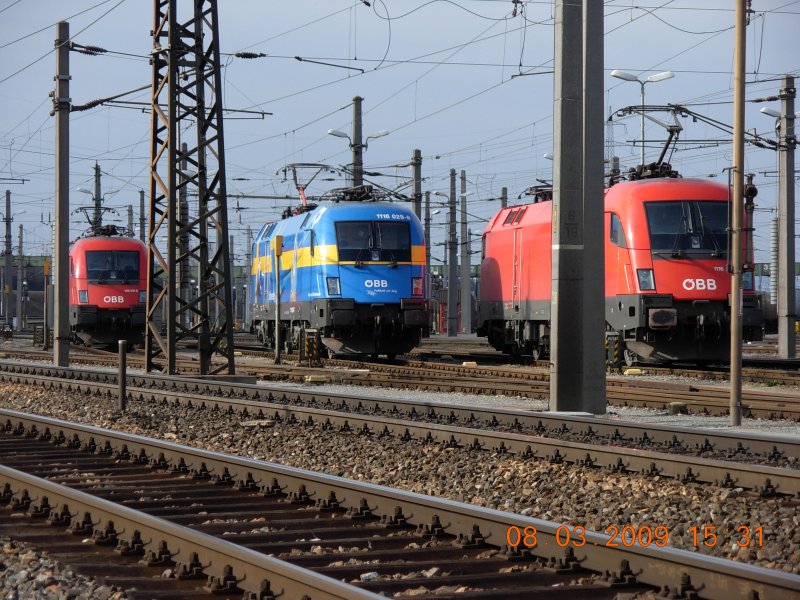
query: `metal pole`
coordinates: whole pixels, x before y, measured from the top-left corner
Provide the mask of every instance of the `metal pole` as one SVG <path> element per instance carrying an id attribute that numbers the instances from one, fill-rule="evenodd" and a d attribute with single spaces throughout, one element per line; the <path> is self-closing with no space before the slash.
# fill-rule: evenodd
<path id="1" fill-rule="evenodd" d="M 70 108 L 69 85 L 69 23 L 61 21 L 57 24 L 56 53 L 56 83 L 54 97 L 55 129 L 56 133 L 55 154 L 55 209 L 54 280 L 54 362 L 56 366 L 64 367 L 69 366 L 69 339 L 70 335 L 69 314 L 68 280 L 69 214 L 69 114 Z"/>
<path id="2" fill-rule="evenodd" d="M 466 193 L 466 174 L 463 169 L 460 173 L 461 211 L 460 236 L 461 234 L 460 255 L 460 287 L 461 325 L 460 329 L 461 333 L 468 334 L 472 334 L 471 313 L 470 266 L 470 239 L 468 233 L 468 225 L 466 204 L 467 200 Z"/>
<path id="3" fill-rule="evenodd" d="M 501 209 L 505 208 L 507 207 L 508 199 L 508 191 L 507 187 L 502 187 L 501 190 L 501 195 L 500 199 L 501 205 L 500 204 Z"/>
<path id="4" fill-rule="evenodd" d="M 185 231 L 178 235 L 178 256 L 176 266 L 179 270 L 178 279 L 179 290 L 178 295 L 181 305 L 185 306 L 189 303 L 191 296 L 190 284 L 191 276 L 190 270 L 192 266 L 189 260 L 185 258 L 188 254 L 189 239 L 188 226 L 189 219 L 187 171 L 188 165 L 187 159 L 188 149 L 188 144 L 184 142 L 181 146 L 181 155 L 179 173 L 179 191 L 178 195 L 179 211 L 179 227 Z M 189 311 L 182 311 L 181 327 L 188 329 L 191 325 L 190 321 L 191 316 Z"/>
<path id="5" fill-rule="evenodd" d="M 782 82 L 781 97 L 779 176 L 778 220 L 780 224 L 778 240 L 778 266 L 779 270 L 777 296 L 778 338 L 778 357 L 784 359 L 793 359 L 796 355 L 796 343 L 795 322 L 797 318 L 795 284 L 795 176 L 794 169 L 795 125 L 794 102 L 796 93 L 794 77 L 790 75 L 785 75 Z"/>
<path id="6" fill-rule="evenodd" d="M 414 149 L 413 153 L 412 162 L 413 188 L 413 210 L 418 219 L 421 217 L 421 202 L 422 198 L 421 185 L 421 166 L 422 162 L 421 151 L 420 149 Z"/>
<path id="7" fill-rule="evenodd" d="M 134 233 L 133 207 L 130 203 L 127 208 L 128 208 L 128 228 L 127 237 L 133 237 Z"/>
<path id="8" fill-rule="evenodd" d="M 139 238 L 142 242 L 146 242 L 145 233 L 145 192 L 142 188 L 139 193 L 140 193 L 140 206 L 139 229 Z"/>
<path id="9" fill-rule="evenodd" d="M 426 298 L 430 299 L 432 291 L 431 288 L 431 277 L 430 273 L 431 267 L 431 261 L 430 254 L 431 250 L 430 241 L 430 224 L 431 220 L 430 205 L 430 191 L 425 191 L 424 223 L 425 249 L 426 264 L 425 267 L 425 282 Z"/>
<path id="10" fill-rule="evenodd" d="M 23 252 L 23 227 L 21 223 L 19 226 L 18 245 L 18 270 L 16 292 L 16 319 L 17 323 L 16 330 L 21 331 L 23 327 L 22 322 L 22 307 L 23 285 L 22 285 L 24 277 L 23 270 L 24 257 Z"/>
<path id="11" fill-rule="evenodd" d="M 275 236 L 274 259 L 275 283 L 275 330 L 274 334 L 275 342 L 275 364 L 281 364 L 281 344 L 280 321 L 281 314 L 280 303 L 281 289 L 280 274 L 283 237 L 281 236 Z"/>
<path id="12" fill-rule="evenodd" d="M 127 398 L 126 385 L 126 358 L 127 342 L 124 340 L 118 340 L 119 365 L 118 378 L 118 408 L 123 413 L 126 409 Z"/>
<path id="13" fill-rule="evenodd" d="M 6 190 L 5 219 L 5 252 L 3 290 L 3 315 L 6 323 L 10 325 L 10 312 L 9 308 L 11 284 L 12 278 L 11 273 L 12 251 L 11 226 L 12 218 L 11 213 L 10 202 L 11 194 L 10 190 Z"/>
<path id="14" fill-rule="evenodd" d="M 453 337 L 457 336 L 458 324 L 458 275 L 457 252 L 456 213 L 456 173 L 455 169 L 450 169 L 449 217 L 448 248 L 448 278 L 447 337 Z"/>
<path id="15" fill-rule="evenodd" d="M 251 321 L 250 310 L 250 281 L 252 266 L 251 267 L 252 255 L 252 231 L 249 225 L 246 230 L 245 268 L 244 279 L 244 324 L 248 329 Z"/>
<path id="16" fill-rule="evenodd" d="M 352 148 L 353 170 L 353 185 L 354 187 L 363 185 L 363 161 L 362 154 L 363 150 L 362 139 L 362 104 L 363 98 L 356 95 L 353 99 L 353 129 Z"/>
<path id="17" fill-rule="evenodd" d="M 646 81 L 639 80 L 640 85 L 641 89 L 640 98 L 641 102 L 640 125 L 641 155 L 641 162 L 642 168 L 644 168 L 645 160 L 645 150 L 644 141 L 645 121 L 644 111 L 645 103 L 645 85 Z"/>
<path id="18" fill-rule="evenodd" d="M 93 227 L 95 231 L 102 226 L 102 209 L 101 204 L 102 200 L 101 189 L 101 174 L 99 165 L 96 161 L 94 168 L 94 193 L 93 204 L 94 206 Z"/>
<path id="19" fill-rule="evenodd" d="M 730 426 L 737 426 L 741 424 L 741 402 L 742 384 L 741 380 L 742 358 L 742 245 L 741 240 L 742 202 L 744 194 L 744 135 L 745 117 L 744 113 L 746 26 L 746 0 L 737 0 L 735 22 L 734 81 L 733 162 L 733 197 L 731 213 L 731 251 L 732 255 L 730 341 Z"/>

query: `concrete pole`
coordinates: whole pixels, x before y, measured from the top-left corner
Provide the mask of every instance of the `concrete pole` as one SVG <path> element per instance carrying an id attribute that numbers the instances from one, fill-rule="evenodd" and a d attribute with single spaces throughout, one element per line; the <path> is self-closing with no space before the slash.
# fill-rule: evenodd
<path id="1" fill-rule="evenodd" d="M 96 161 L 94 168 L 94 196 L 93 201 L 94 207 L 93 228 L 96 232 L 102 225 L 102 205 L 101 182 L 101 174 L 99 165 Z"/>
<path id="2" fill-rule="evenodd" d="M 425 269 L 425 282 L 426 298 L 430 299 L 432 297 L 431 282 L 431 276 L 430 272 L 431 268 L 431 261 L 430 254 L 431 250 L 430 239 L 430 224 L 431 220 L 430 203 L 430 191 L 425 191 L 424 223 L 425 251 L 426 262 Z"/>
<path id="3" fill-rule="evenodd" d="M 69 367 L 69 341 L 70 337 L 68 283 L 69 233 L 69 115 L 70 107 L 69 84 L 69 49 L 67 45 L 69 38 L 69 23 L 61 21 L 57 24 L 56 53 L 56 84 L 54 96 L 55 129 L 56 133 L 55 148 L 55 212 L 54 279 L 54 362 L 57 367 Z"/>
<path id="4" fill-rule="evenodd" d="M 11 225 L 12 219 L 10 203 L 11 194 L 10 190 L 6 190 L 6 199 L 4 216 L 5 228 L 4 273 L 3 286 L 3 314 L 5 322 L 10 324 L 10 312 L 9 308 L 11 284 L 12 278 L 11 274 L 12 252 Z"/>
<path id="5" fill-rule="evenodd" d="M 604 362 L 600 354 L 600 365 L 594 364 L 596 354 L 602 351 L 604 326 L 603 303 L 596 300 L 603 295 L 602 236 L 588 231 L 602 221 L 603 206 L 602 181 L 602 115 L 598 116 L 593 103 L 602 106 L 603 22 L 602 5 L 586 0 L 575 2 L 556 0 L 555 23 L 554 133 L 551 326 L 550 339 L 550 409 L 557 411 L 583 411 L 600 414 L 605 412 L 604 384 L 598 373 L 604 375 Z"/>
<path id="6" fill-rule="evenodd" d="M 508 203 L 508 191 L 507 187 L 502 187 L 501 190 L 501 195 L 500 199 L 501 205 L 500 204 L 501 209 L 506 208 Z"/>
<path id="7" fill-rule="evenodd" d="M 421 202 L 422 198 L 421 185 L 421 172 L 422 158 L 420 149 L 414 149 L 413 153 L 412 162 L 413 188 L 413 210 L 417 218 L 421 218 Z"/>
<path id="8" fill-rule="evenodd" d="M 134 233 L 133 205 L 128 204 L 128 226 L 127 228 L 128 230 L 127 237 L 133 237 Z"/>
<path id="9" fill-rule="evenodd" d="M 470 270 L 471 266 L 470 255 L 470 239 L 468 235 L 468 230 L 466 186 L 466 174 L 464 170 L 460 171 L 461 213 L 460 233 L 461 237 L 460 252 L 460 287 L 461 309 L 461 324 L 460 331 L 464 334 L 470 334 L 472 331 L 471 316 L 471 285 Z"/>
<path id="10" fill-rule="evenodd" d="M 796 341 L 795 324 L 797 317 L 796 310 L 795 271 L 795 181 L 794 147 L 796 142 L 795 135 L 795 84 L 793 75 L 785 75 L 782 82 L 781 97 L 779 176 L 778 219 L 779 223 L 778 248 L 778 266 L 779 270 L 777 294 L 778 340 L 778 357 L 784 359 L 793 359 L 796 355 Z"/>
<path id="11" fill-rule="evenodd" d="M 250 308 L 250 280 L 252 269 L 252 231 L 249 225 L 246 230 L 245 268 L 244 279 L 244 324 L 249 330 L 249 325 L 251 321 Z"/>
<path id="12" fill-rule="evenodd" d="M 458 275 L 457 252 L 456 213 L 456 173 L 455 169 L 450 169 L 450 176 L 449 212 L 448 251 L 448 278 L 447 337 L 453 337 L 457 336 L 458 312 Z"/>
<path id="13" fill-rule="evenodd" d="M 16 309 L 15 313 L 16 317 L 16 330 L 19 331 L 23 330 L 22 315 L 23 284 L 24 276 L 24 265 L 23 242 L 23 227 L 21 223 L 19 226 L 18 243 L 18 268 L 16 292 Z"/>
<path id="14" fill-rule="evenodd" d="M 145 232 L 145 193 L 143 189 L 140 192 L 140 206 L 139 229 L 139 239 L 144 243 L 146 243 Z"/>
<path id="15" fill-rule="evenodd" d="M 731 238 L 732 258 L 730 324 L 730 426 L 737 426 L 741 424 L 741 402 L 742 384 L 741 380 L 742 358 L 742 245 L 741 241 L 744 188 L 744 138 L 745 116 L 744 111 L 746 50 L 746 0 L 736 0 L 734 64 L 734 94 L 733 147 L 734 157 L 732 169 L 733 177 L 733 199 L 731 213 Z"/>
<path id="16" fill-rule="evenodd" d="M 353 99 L 353 125 L 352 148 L 353 170 L 353 187 L 363 185 L 363 160 L 362 129 L 362 104 L 363 98 L 356 95 Z"/>
<path id="17" fill-rule="evenodd" d="M 773 306 L 777 306 L 778 300 L 778 289 L 779 265 L 778 261 L 779 233 L 779 219 L 775 218 L 771 221 L 770 236 L 770 283 L 769 287 L 770 295 L 770 302 Z"/>

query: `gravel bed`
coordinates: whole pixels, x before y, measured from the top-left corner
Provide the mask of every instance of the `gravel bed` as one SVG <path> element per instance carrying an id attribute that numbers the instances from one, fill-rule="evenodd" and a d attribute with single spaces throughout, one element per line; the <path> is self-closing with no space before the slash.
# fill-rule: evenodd
<path id="1" fill-rule="evenodd" d="M 414 441 L 405 443 L 393 438 L 376 439 L 363 436 L 322 431 L 320 427 L 282 424 L 276 427 L 270 420 L 210 419 L 208 413 L 197 408 L 153 406 L 130 402 L 128 414 L 116 414 L 116 400 L 84 397 L 10 384 L 0 384 L 0 396 L 5 407 L 126 431 L 235 454 L 447 498 L 603 531 L 612 526 L 665 526 L 672 546 L 800 574 L 800 513 L 796 499 L 762 498 L 738 488 L 728 489 L 702 484 L 682 484 L 669 478 L 612 474 L 608 472 L 465 449 L 453 449 Z M 763 527 L 763 546 L 738 547 L 725 529 Z M 710 548 L 701 544 L 695 549 L 689 528 L 695 525 L 701 530 L 706 526 L 717 526 L 718 543 Z"/>
<path id="2" fill-rule="evenodd" d="M 45 600 L 119 600 L 128 597 L 125 593 L 112 586 L 100 585 L 93 579 L 76 574 L 71 568 L 63 566 L 49 556 L 47 552 L 39 551 L 29 545 L 2 537 L 0 541 L 2 548 L 0 552 L 0 593 L 3 600 L 25 600 L 34 598 Z"/>

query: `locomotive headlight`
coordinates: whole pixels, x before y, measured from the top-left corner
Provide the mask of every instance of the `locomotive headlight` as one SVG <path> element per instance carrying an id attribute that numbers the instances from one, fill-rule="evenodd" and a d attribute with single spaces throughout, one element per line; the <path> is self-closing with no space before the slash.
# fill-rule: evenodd
<path id="1" fill-rule="evenodd" d="M 140 290 L 139 293 L 138 297 L 138 301 L 141 305 L 146 303 L 146 290 Z"/>
<path id="2" fill-rule="evenodd" d="M 412 296 L 419 296 L 419 297 L 423 296 L 424 291 L 423 284 L 423 277 L 412 277 Z"/>
<path id="3" fill-rule="evenodd" d="M 78 297 L 79 303 L 88 303 L 88 290 L 79 290 L 78 293 Z"/>
<path id="4" fill-rule="evenodd" d="M 637 273 L 639 288 L 641 291 L 650 290 L 656 290 L 655 286 L 654 275 L 653 269 L 637 269 Z"/>
<path id="5" fill-rule="evenodd" d="M 327 291 L 328 295 L 341 295 L 340 282 L 339 277 L 326 277 Z"/>

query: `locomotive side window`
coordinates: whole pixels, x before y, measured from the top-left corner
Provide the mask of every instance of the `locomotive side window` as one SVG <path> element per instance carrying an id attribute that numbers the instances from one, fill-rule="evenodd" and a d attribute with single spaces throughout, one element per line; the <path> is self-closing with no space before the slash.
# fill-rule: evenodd
<path id="1" fill-rule="evenodd" d="M 610 241 L 614 244 L 623 248 L 626 248 L 624 233 L 620 219 L 615 213 L 611 213 L 610 228 Z"/>
<path id="2" fill-rule="evenodd" d="M 727 204 L 723 202 L 685 200 L 680 201 L 646 202 L 645 207 L 652 251 L 656 254 L 676 258 L 689 256 L 724 257 L 727 253 Z"/>
<path id="3" fill-rule="evenodd" d="M 139 253 L 134 251 L 108 250 L 106 251 L 86 251 L 86 260 L 87 277 L 90 282 L 101 283 L 119 283 L 123 282 L 132 283 L 139 281 Z"/>

